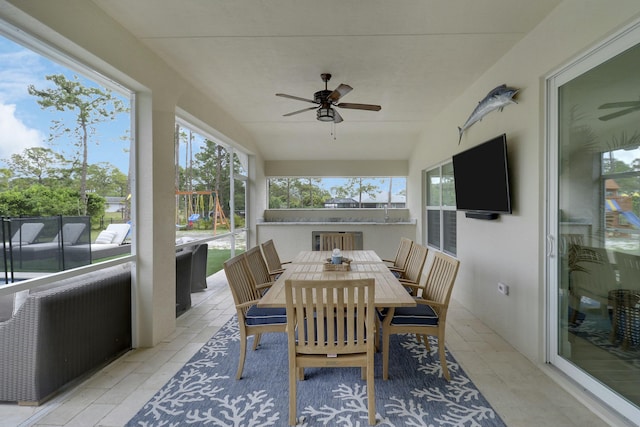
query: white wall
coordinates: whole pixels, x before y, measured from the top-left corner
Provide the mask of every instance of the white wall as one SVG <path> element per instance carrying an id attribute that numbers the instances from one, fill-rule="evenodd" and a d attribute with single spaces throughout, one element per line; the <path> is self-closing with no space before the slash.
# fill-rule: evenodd
<path id="1" fill-rule="evenodd" d="M 453 296 L 531 360 L 544 362 L 545 232 L 544 180 L 545 176 L 544 99 L 545 77 L 640 14 L 640 4 L 637 0 L 589 1 L 568 0 L 562 3 L 535 29 L 520 42 L 439 116 L 429 122 L 433 124 L 421 136 L 421 141 L 410 160 L 409 194 L 414 194 L 421 189 L 421 171 L 448 158 L 456 153 L 476 145 L 502 133 L 507 133 L 514 209 L 513 215 L 503 215 L 496 222 L 468 219 L 458 212 L 457 248 L 461 266 Z M 492 112 L 465 133 L 459 146 L 457 127 L 462 125 L 480 100 L 493 88 L 502 83 L 520 88 L 517 105 L 510 105 L 501 112 Z M 510 286 L 510 296 L 503 296 L 496 291 L 499 280 Z M 421 208 L 415 196 L 409 200 L 412 212 L 418 213 Z M 418 237 L 422 236 L 422 227 L 419 223 Z"/>

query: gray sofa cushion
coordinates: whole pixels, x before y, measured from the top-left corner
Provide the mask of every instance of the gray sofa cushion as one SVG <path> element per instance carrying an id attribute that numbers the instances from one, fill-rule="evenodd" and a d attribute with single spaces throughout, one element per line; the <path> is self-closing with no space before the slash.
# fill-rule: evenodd
<path id="1" fill-rule="evenodd" d="M 13 314 L 14 304 L 14 294 L 4 295 L 0 296 L 0 322 L 3 322 L 11 318 Z"/>

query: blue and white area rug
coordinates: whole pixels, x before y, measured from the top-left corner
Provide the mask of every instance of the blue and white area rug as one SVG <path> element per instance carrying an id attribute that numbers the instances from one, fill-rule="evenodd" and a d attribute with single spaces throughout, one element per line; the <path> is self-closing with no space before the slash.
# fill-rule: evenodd
<path id="1" fill-rule="evenodd" d="M 287 338 L 285 333 L 265 333 L 256 352 L 251 350 L 252 340 L 247 343 L 248 350 L 242 380 L 236 380 L 235 375 L 239 358 L 239 335 L 237 321 L 235 316 L 200 349 L 198 353 L 127 423 L 127 427 L 228 426 L 288 426 L 288 377 Z M 506 426 L 501 419 L 449 353 L 447 359 L 452 381 L 448 382 L 442 377 L 435 340 L 431 341 L 430 353 L 410 335 L 396 335 L 391 338 L 389 381 L 382 381 L 381 353 L 376 354 L 376 370 L 375 389 L 377 426 Z M 299 426 L 367 426 L 366 381 L 360 380 L 360 368 L 306 368 L 304 381 L 298 382 L 297 410 Z"/>

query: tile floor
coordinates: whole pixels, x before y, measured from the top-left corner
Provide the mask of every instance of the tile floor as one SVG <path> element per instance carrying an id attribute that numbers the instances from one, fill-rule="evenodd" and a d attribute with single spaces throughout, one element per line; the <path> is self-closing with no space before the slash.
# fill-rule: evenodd
<path id="1" fill-rule="evenodd" d="M 178 319 L 176 331 L 154 348 L 131 351 L 116 361 L 74 385 L 40 407 L 26 407 L 0 402 L 0 427 L 37 426 L 43 427 L 56 426 L 80 427 L 97 426 L 110 427 L 123 426 L 235 312 L 223 271 L 208 278 L 208 290 L 193 295 L 193 308 Z M 607 423 L 597 416 L 586 406 L 598 411 L 598 405 L 587 399 L 584 404 L 566 392 L 551 376 L 562 377 L 552 368 L 536 366 L 480 322 L 462 306 L 454 303 L 448 314 L 447 347 L 509 427 L 550 426 L 591 426 L 626 425 L 611 417 Z"/>

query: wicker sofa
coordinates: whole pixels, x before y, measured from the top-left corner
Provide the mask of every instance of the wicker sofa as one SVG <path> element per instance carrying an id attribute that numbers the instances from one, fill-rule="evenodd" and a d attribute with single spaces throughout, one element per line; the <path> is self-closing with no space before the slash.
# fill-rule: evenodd
<path id="1" fill-rule="evenodd" d="M 0 310 L 5 318 L 0 320 L 0 401 L 37 405 L 48 399 L 64 386 L 75 379 L 104 365 L 130 349 L 132 344 L 131 325 L 131 264 L 124 264 L 62 280 L 52 284 L 4 297 L 0 303 L 6 307 Z"/>

